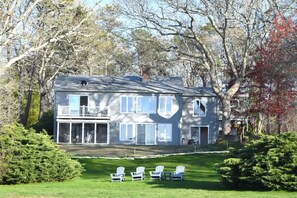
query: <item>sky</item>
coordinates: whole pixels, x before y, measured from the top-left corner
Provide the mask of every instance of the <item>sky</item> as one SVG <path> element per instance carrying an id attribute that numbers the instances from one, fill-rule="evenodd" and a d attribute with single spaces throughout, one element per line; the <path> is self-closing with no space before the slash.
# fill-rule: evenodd
<path id="1" fill-rule="evenodd" d="M 112 0 L 81 0 L 83 1 L 85 5 L 90 5 L 91 6 L 95 4 L 96 2 L 100 2 L 101 5 L 106 4 L 111 4 L 112 2 Z"/>

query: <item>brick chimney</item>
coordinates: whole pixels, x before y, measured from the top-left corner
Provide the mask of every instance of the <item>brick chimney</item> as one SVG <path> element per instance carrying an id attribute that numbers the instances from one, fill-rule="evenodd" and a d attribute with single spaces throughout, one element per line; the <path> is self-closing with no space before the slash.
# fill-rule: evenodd
<path id="1" fill-rule="evenodd" d="M 150 67 L 146 66 L 142 68 L 142 77 L 143 81 L 149 81 L 150 79 Z"/>

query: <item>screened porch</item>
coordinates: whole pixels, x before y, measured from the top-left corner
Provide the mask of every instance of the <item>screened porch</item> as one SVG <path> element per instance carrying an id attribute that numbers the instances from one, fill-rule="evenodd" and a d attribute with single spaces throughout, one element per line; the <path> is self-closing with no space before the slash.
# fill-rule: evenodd
<path id="1" fill-rule="evenodd" d="M 72 122 L 61 121 L 57 122 L 57 143 L 78 144 L 109 144 L 109 123 L 83 122 Z"/>

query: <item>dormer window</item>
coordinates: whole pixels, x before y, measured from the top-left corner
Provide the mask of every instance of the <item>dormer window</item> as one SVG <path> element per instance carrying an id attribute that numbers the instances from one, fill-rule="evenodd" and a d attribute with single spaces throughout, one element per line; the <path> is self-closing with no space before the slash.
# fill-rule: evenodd
<path id="1" fill-rule="evenodd" d="M 82 86 L 86 86 L 87 85 L 87 81 L 86 80 L 82 80 L 81 83 Z"/>

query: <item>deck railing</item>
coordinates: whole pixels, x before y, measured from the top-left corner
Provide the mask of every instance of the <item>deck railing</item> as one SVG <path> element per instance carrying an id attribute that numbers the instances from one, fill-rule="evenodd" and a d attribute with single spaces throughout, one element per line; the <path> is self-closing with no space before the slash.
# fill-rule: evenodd
<path id="1" fill-rule="evenodd" d="M 80 106 L 76 107 L 70 106 L 63 106 L 59 105 L 58 108 L 58 117 L 108 117 L 109 115 L 109 109 L 108 107 L 96 106 Z"/>

